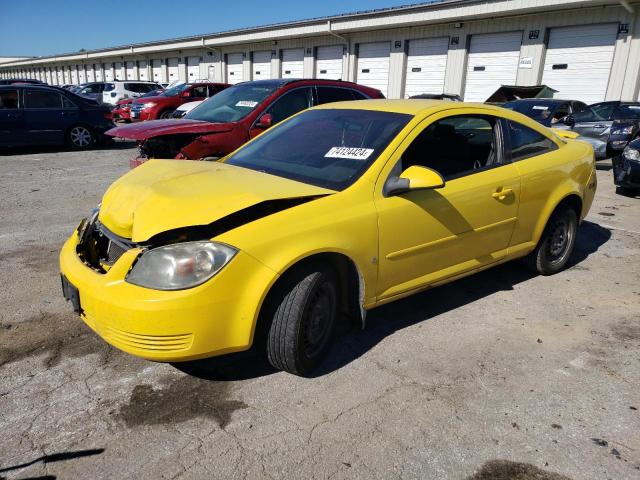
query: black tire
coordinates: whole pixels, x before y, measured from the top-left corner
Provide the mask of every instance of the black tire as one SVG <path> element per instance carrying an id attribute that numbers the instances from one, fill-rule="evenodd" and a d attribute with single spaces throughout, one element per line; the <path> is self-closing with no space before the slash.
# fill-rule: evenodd
<path id="1" fill-rule="evenodd" d="M 92 129 L 86 125 L 78 124 L 80 125 L 75 125 L 68 130 L 66 134 L 66 143 L 68 147 L 74 150 L 85 150 L 95 145 L 96 141 L 96 136 Z"/>
<path id="2" fill-rule="evenodd" d="M 321 362 L 332 337 L 338 313 L 338 288 L 334 272 L 328 268 L 314 267 L 300 270 L 292 274 L 283 286 L 282 293 L 272 298 L 270 308 L 271 322 L 267 337 L 267 357 L 272 366 L 295 375 L 304 376 L 311 372 Z"/>
<path id="3" fill-rule="evenodd" d="M 158 118 L 161 119 L 168 119 L 173 118 L 174 109 L 168 109 L 161 112 Z"/>
<path id="4" fill-rule="evenodd" d="M 561 205 L 554 212 L 549 219 L 538 244 L 535 250 L 525 257 L 525 263 L 533 270 L 539 274 L 544 275 L 552 275 L 562 270 L 568 262 L 572 254 L 575 244 L 578 224 L 577 215 L 574 209 L 566 205 Z"/>

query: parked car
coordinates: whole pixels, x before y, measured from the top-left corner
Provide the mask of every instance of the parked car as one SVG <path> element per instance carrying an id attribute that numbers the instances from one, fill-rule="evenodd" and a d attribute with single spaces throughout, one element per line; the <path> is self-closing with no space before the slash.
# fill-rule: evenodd
<path id="1" fill-rule="evenodd" d="M 241 83 L 226 89 L 195 108 L 182 119 L 155 120 L 115 128 L 106 133 L 111 136 L 135 140 L 139 143 L 139 155 L 130 162 L 132 168 L 151 158 L 201 159 L 207 157 L 222 157 L 273 125 L 298 112 L 314 105 L 343 100 L 384 98 L 379 90 L 348 82 L 320 80 L 273 79 Z"/>
<path id="2" fill-rule="evenodd" d="M 185 116 L 189 112 L 202 103 L 205 100 L 194 101 L 185 103 L 176 108 L 176 109 L 173 113 L 172 118 L 181 118 Z"/>
<path id="3" fill-rule="evenodd" d="M 131 107 L 131 117 L 132 121 L 140 121 L 171 118 L 175 109 L 182 104 L 198 99 L 202 100 L 211 97 L 230 86 L 229 84 L 221 83 L 184 83 L 173 87 L 157 95 L 134 100 Z"/>
<path id="4" fill-rule="evenodd" d="M 609 158 L 620 154 L 631 140 L 638 136 L 640 124 L 640 103 L 630 102 L 611 101 L 598 103 L 589 106 L 583 111 L 568 115 L 564 121 L 566 127 L 584 137 L 588 137 L 594 146 L 597 159 Z"/>
<path id="5" fill-rule="evenodd" d="M 462 98 L 457 94 L 446 94 L 448 93 L 436 94 L 424 93 L 422 94 L 415 95 L 408 97 L 411 99 L 424 99 L 441 100 L 448 101 L 461 102 Z"/>
<path id="6" fill-rule="evenodd" d="M 36 79 L 23 79 L 14 78 L 10 79 L 0 79 L 0 86 L 2 85 L 25 84 L 29 84 L 46 85 L 46 83 Z"/>
<path id="7" fill-rule="evenodd" d="M 116 105 L 118 101 L 127 98 L 137 98 L 151 91 L 162 89 L 162 86 L 155 82 L 135 81 L 116 81 L 112 82 L 107 82 L 102 93 L 102 101 L 107 104 Z"/>
<path id="8" fill-rule="evenodd" d="M 640 195 L 640 138 L 636 138 L 626 146 L 621 155 L 612 158 L 613 168 L 613 177 L 616 187 L 616 193 L 624 195 Z"/>
<path id="9" fill-rule="evenodd" d="M 65 243 L 60 255 L 64 294 L 80 317 L 109 343 L 133 355 L 157 361 L 183 361 L 263 347 L 273 367 L 303 376 L 311 372 L 322 360 L 337 324 L 352 321 L 363 326 L 367 309 L 520 257 L 538 274 L 551 275 L 563 269 L 570 260 L 581 220 L 588 214 L 597 187 L 593 149 L 583 142 L 559 138 L 549 129 L 516 112 L 490 106 L 422 100 L 375 100 L 327 104 L 304 112 L 274 127 L 218 162 L 151 161 L 119 178 L 105 193 L 100 208 L 85 219 Z"/>
<path id="10" fill-rule="evenodd" d="M 112 120 L 116 121 L 131 122 L 131 107 L 134 100 L 135 99 L 130 98 L 121 100 L 115 105 L 111 111 Z M 137 98 L 142 98 L 160 95 L 164 90 L 160 89 L 158 90 L 153 90 Z"/>
<path id="11" fill-rule="evenodd" d="M 505 108 L 510 109 L 523 114 L 548 127 L 556 127 L 556 124 L 561 123 L 566 116 L 581 111 L 587 107 L 585 103 L 573 100 L 549 99 L 521 99 L 508 102 L 502 105 Z"/>
<path id="12" fill-rule="evenodd" d="M 105 139 L 103 133 L 113 127 L 113 123 L 108 119 L 109 108 L 94 101 L 74 94 L 61 88 L 38 85 L 12 85 L 10 86 L 0 86 L 0 146 L 9 147 L 21 146 L 60 145 L 65 144 L 72 149 L 86 149 Z"/>
<path id="13" fill-rule="evenodd" d="M 80 85 L 76 88 L 70 91 L 76 94 L 102 103 L 103 93 L 106 88 L 108 84 L 107 82 L 88 82 Z"/>

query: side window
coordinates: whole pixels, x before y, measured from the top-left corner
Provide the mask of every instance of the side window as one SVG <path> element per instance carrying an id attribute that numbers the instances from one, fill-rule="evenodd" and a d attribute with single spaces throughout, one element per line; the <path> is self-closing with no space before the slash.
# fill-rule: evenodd
<path id="1" fill-rule="evenodd" d="M 342 101 L 346 101 L 355 100 L 351 90 L 343 88 L 339 88 L 318 86 L 317 88 L 318 100 L 318 105 L 329 103 Z"/>
<path id="2" fill-rule="evenodd" d="M 311 89 L 307 87 L 303 87 L 286 93 L 272 104 L 266 112 L 272 115 L 274 124 L 275 124 L 311 106 Z"/>
<path id="3" fill-rule="evenodd" d="M 18 109 L 18 90 L 2 90 L 0 93 L 0 109 Z"/>
<path id="4" fill-rule="evenodd" d="M 587 105 L 581 102 L 575 101 L 574 103 L 573 101 L 572 107 L 573 113 L 577 113 L 583 111 L 586 107 L 587 109 Z"/>
<path id="5" fill-rule="evenodd" d="M 207 86 L 208 94 L 209 97 L 214 96 L 219 91 L 218 88 L 212 85 L 208 85 L 210 86 Z"/>
<path id="6" fill-rule="evenodd" d="M 61 95 L 59 93 L 40 90 L 25 90 L 24 95 L 24 106 L 29 109 L 46 108 L 56 108 L 58 109 L 62 107 Z"/>
<path id="7" fill-rule="evenodd" d="M 551 119 L 551 124 L 555 124 L 559 122 L 559 121 L 570 113 L 569 103 L 565 103 L 565 104 L 560 105 L 554 112 Z"/>
<path id="8" fill-rule="evenodd" d="M 640 104 L 625 104 L 619 106 L 616 112 L 615 119 L 629 119 L 636 120 L 640 119 Z"/>
<path id="9" fill-rule="evenodd" d="M 64 95 L 62 95 L 62 102 L 63 108 L 68 109 L 76 109 L 78 108 L 76 104 L 74 103 Z"/>
<path id="10" fill-rule="evenodd" d="M 355 100 L 361 100 L 370 99 L 366 95 L 361 92 L 356 90 L 352 90 Z"/>
<path id="11" fill-rule="evenodd" d="M 511 150 L 511 157 L 512 161 L 522 160 L 534 156 L 540 155 L 554 150 L 558 148 L 554 142 L 545 136 L 525 126 L 515 122 L 508 121 L 508 127 Z"/>
<path id="12" fill-rule="evenodd" d="M 489 116 L 455 116 L 439 120 L 426 127 L 413 141 L 403 154 L 402 159 L 402 170 L 414 165 L 427 167 L 437 171 L 447 180 L 467 175 L 502 163 L 502 157 L 498 140 L 498 131 L 500 127 L 497 119 Z"/>
<path id="13" fill-rule="evenodd" d="M 190 97 L 199 98 L 206 98 L 207 96 L 207 87 L 205 86 L 199 86 L 191 89 L 190 93 Z"/>

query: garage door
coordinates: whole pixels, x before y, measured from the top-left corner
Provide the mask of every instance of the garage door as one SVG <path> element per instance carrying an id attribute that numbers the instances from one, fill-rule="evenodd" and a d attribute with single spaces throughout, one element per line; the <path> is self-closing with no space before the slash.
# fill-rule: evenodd
<path id="1" fill-rule="evenodd" d="M 253 53 L 252 72 L 253 80 L 271 79 L 271 51 L 258 51 Z"/>
<path id="2" fill-rule="evenodd" d="M 168 61 L 168 77 L 169 75 L 168 82 L 170 83 L 179 79 L 179 62 L 178 58 L 169 58 Z"/>
<path id="3" fill-rule="evenodd" d="M 105 64 L 105 81 L 113 81 L 114 79 L 114 72 L 113 65 L 112 63 L 109 63 Z"/>
<path id="4" fill-rule="evenodd" d="M 199 56 L 191 56 L 187 58 L 187 65 L 188 65 L 187 69 L 188 81 L 191 82 L 198 80 L 200 76 L 199 70 L 200 58 Z"/>
<path id="5" fill-rule="evenodd" d="M 409 41 L 406 78 L 405 95 L 407 97 L 424 93 L 433 93 L 435 94 L 444 93 L 444 88 L 447 60 L 448 44 L 449 40 L 447 36 L 442 38 L 418 39 Z"/>
<path id="6" fill-rule="evenodd" d="M 88 65 L 84 68 L 86 68 L 87 76 L 87 80 L 88 82 L 92 82 L 96 81 L 95 78 L 95 73 L 92 65 Z"/>
<path id="7" fill-rule="evenodd" d="M 502 85 L 515 85 L 516 81 L 522 37 L 522 32 L 512 32 L 508 33 L 473 35 L 471 41 L 468 58 L 465 92 L 464 101 L 483 102 Z"/>
<path id="8" fill-rule="evenodd" d="M 286 49 L 282 51 L 282 78 L 303 78 L 303 73 L 304 69 L 303 65 L 304 53 L 304 49 L 301 48 L 297 49 Z"/>
<path id="9" fill-rule="evenodd" d="M 139 80 L 146 81 L 148 80 L 147 61 L 145 60 L 140 60 L 138 63 L 138 70 Z"/>
<path id="10" fill-rule="evenodd" d="M 390 42 L 378 42 L 376 43 L 367 43 L 359 44 L 358 53 L 358 58 L 357 81 L 358 83 L 378 89 L 387 97 L 389 73 Z"/>
<path id="11" fill-rule="evenodd" d="M 71 70 L 71 83 L 73 84 L 77 84 L 79 83 L 78 76 L 77 66 L 73 66 Z"/>
<path id="12" fill-rule="evenodd" d="M 617 24 L 602 24 L 557 28 L 553 28 L 550 32 L 544 67 L 542 83 L 558 90 L 554 97 L 580 100 L 586 103 L 592 103 L 604 101 L 609 79 L 617 35 Z"/>
<path id="13" fill-rule="evenodd" d="M 102 68 L 102 64 L 95 64 L 94 67 L 96 79 L 96 81 L 103 81 Z"/>
<path id="14" fill-rule="evenodd" d="M 232 53 L 227 55 L 227 83 L 231 84 L 235 84 L 243 81 L 243 53 Z"/>
<path id="15" fill-rule="evenodd" d="M 135 80 L 135 62 L 129 61 L 127 62 L 126 63 L 126 79 L 129 80 Z"/>
<path id="16" fill-rule="evenodd" d="M 317 48 L 316 57 L 316 78 L 323 79 L 341 80 L 343 72 L 343 45 L 335 45 L 333 46 L 325 46 Z"/>
<path id="17" fill-rule="evenodd" d="M 152 73 L 153 81 L 159 82 L 163 82 L 162 67 L 162 60 L 158 59 L 154 59 L 153 61 L 152 59 Z"/>

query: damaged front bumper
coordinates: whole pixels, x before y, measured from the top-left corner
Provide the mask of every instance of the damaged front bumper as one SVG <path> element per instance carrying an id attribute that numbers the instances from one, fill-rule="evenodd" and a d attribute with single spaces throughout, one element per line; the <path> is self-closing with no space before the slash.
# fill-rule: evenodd
<path id="1" fill-rule="evenodd" d="M 250 256 L 240 251 L 230 263 L 212 279 L 194 288 L 174 291 L 159 291 L 128 284 L 125 277 L 143 249 L 135 247 L 120 253 L 108 270 L 98 265 L 91 265 L 84 256 L 78 235 L 74 233 L 65 243 L 60 254 L 60 272 L 66 281 L 65 296 L 75 288 L 77 292 L 78 312 L 83 321 L 108 343 L 132 355 L 155 361 L 186 361 L 246 350 L 251 346 L 258 313 L 268 287 L 277 279 L 277 274 Z"/>
<path id="2" fill-rule="evenodd" d="M 640 162 L 629 160 L 624 157 L 624 155 L 617 156 L 612 159 L 614 185 L 624 188 L 640 189 Z"/>

